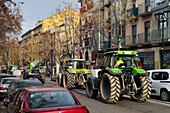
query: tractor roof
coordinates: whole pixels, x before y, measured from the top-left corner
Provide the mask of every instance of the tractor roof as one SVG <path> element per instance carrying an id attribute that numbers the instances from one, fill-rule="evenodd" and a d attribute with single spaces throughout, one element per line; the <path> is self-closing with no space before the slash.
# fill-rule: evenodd
<path id="1" fill-rule="evenodd" d="M 138 53 L 135 51 L 111 51 L 104 53 L 107 54 L 112 54 L 125 55 L 136 55 Z"/>

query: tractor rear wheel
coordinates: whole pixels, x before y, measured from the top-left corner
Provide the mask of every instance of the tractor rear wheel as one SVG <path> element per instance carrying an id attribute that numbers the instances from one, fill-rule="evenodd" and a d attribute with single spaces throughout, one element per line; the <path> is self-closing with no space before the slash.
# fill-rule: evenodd
<path id="1" fill-rule="evenodd" d="M 63 79 L 63 87 L 69 89 L 73 89 L 74 87 L 74 75 L 67 72 L 65 72 Z"/>
<path id="2" fill-rule="evenodd" d="M 131 95 L 131 98 L 139 102 L 144 102 L 150 98 L 151 92 L 151 86 L 150 81 L 148 77 L 149 76 L 140 76 L 138 81 L 136 81 L 137 87 L 140 88 L 134 95 Z"/>
<path id="3" fill-rule="evenodd" d="M 86 91 L 87 97 L 92 98 L 96 98 L 98 94 L 98 90 L 97 89 L 93 89 L 93 87 L 92 82 L 89 78 L 86 83 Z"/>
<path id="4" fill-rule="evenodd" d="M 100 83 L 100 90 L 101 96 L 103 101 L 107 103 L 117 103 L 118 99 L 119 101 L 120 95 L 120 81 L 118 77 L 109 75 L 108 73 L 104 73 Z"/>

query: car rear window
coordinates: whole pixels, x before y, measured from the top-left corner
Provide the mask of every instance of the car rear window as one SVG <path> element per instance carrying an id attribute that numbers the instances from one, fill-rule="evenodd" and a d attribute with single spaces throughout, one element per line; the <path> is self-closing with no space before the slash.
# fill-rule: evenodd
<path id="1" fill-rule="evenodd" d="M 70 93 L 69 91 L 46 91 L 42 92 L 34 92 L 29 94 L 29 108 L 44 108 L 55 107 L 70 106 L 78 105 L 78 104 L 71 94 Z"/>
<path id="2" fill-rule="evenodd" d="M 43 84 L 42 83 L 38 81 L 39 82 L 23 82 L 17 83 L 16 88 L 30 87 L 33 86 L 43 86 Z"/>
<path id="3" fill-rule="evenodd" d="M 2 84 L 9 84 L 16 80 L 20 80 L 18 79 L 3 79 Z"/>

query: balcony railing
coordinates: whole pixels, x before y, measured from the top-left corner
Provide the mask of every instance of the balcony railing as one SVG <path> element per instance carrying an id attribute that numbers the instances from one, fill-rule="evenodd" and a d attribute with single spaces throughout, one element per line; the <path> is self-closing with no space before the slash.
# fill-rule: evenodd
<path id="1" fill-rule="evenodd" d="M 130 36 L 126 36 L 126 40 L 125 38 L 126 42 L 126 45 L 129 46 L 141 44 L 146 44 L 151 43 L 152 39 L 152 32 L 147 32 L 149 33 L 143 32 L 145 33 L 138 33 L 136 37 L 135 37 L 131 35 Z"/>
<path id="2" fill-rule="evenodd" d="M 152 41 L 162 41 L 162 29 L 157 29 L 159 30 L 154 30 L 153 32 L 153 36 Z M 170 36 L 168 36 L 167 31 L 167 29 L 164 29 L 164 39 L 165 41 L 169 39 L 170 39 Z"/>
<path id="3" fill-rule="evenodd" d="M 152 1 L 147 1 L 149 2 L 145 2 L 138 5 L 138 12 L 139 16 L 143 17 L 144 16 L 151 15 L 152 13 L 151 11 L 152 7 Z"/>
<path id="4" fill-rule="evenodd" d="M 138 36 L 138 44 L 143 44 L 150 43 L 152 39 L 152 32 L 148 32 L 150 33 L 139 33 Z"/>

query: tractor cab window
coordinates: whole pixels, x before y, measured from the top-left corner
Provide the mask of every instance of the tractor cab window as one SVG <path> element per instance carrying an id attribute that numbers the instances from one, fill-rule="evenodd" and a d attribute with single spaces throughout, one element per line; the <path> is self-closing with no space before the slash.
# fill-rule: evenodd
<path id="1" fill-rule="evenodd" d="M 74 64 L 75 68 L 76 69 L 81 69 L 85 68 L 85 61 L 76 61 L 74 62 L 75 66 Z"/>
<path id="2" fill-rule="evenodd" d="M 111 61 L 110 63 L 111 55 L 106 55 L 105 58 L 105 67 L 110 67 L 111 63 L 110 65 Z"/>
<path id="3" fill-rule="evenodd" d="M 127 56 L 119 56 L 118 55 L 117 60 L 122 60 L 123 61 L 123 65 L 127 68 L 138 67 L 139 65 L 139 60 L 141 60 L 137 57 Z"/>

